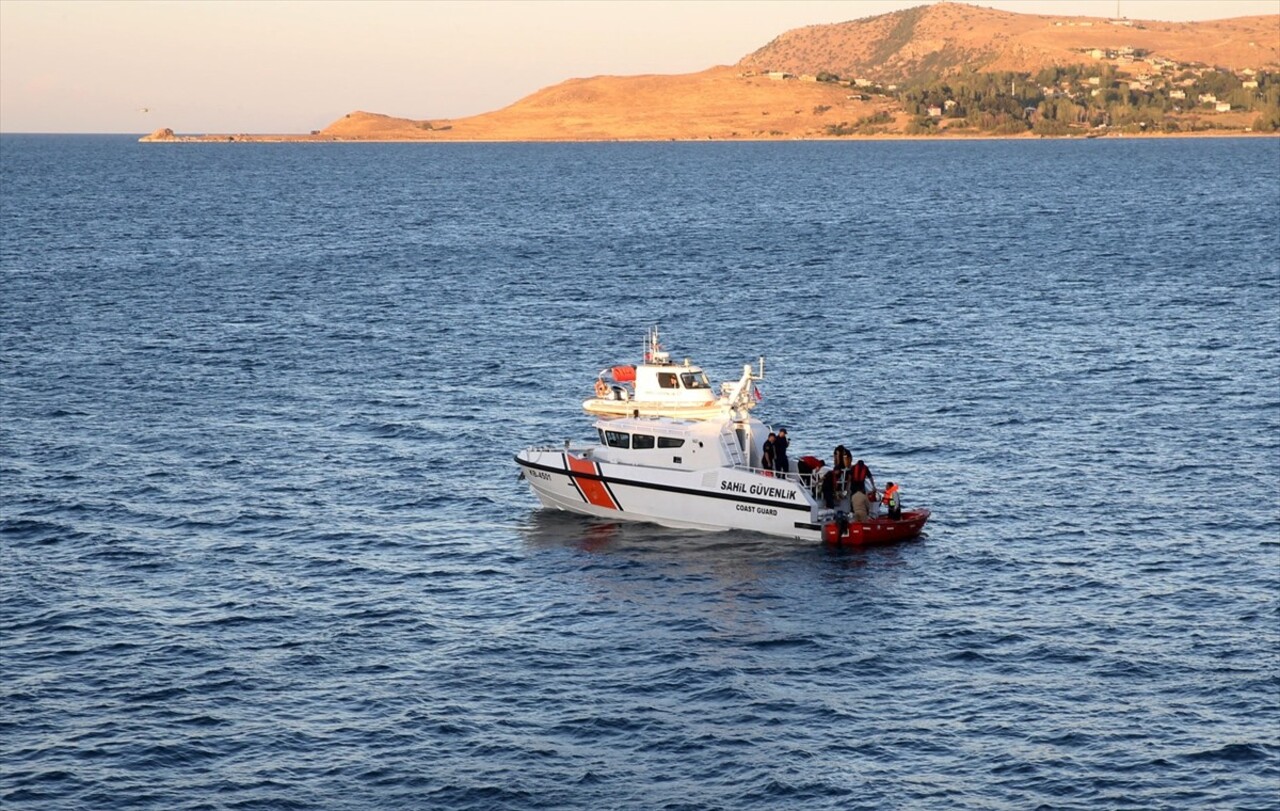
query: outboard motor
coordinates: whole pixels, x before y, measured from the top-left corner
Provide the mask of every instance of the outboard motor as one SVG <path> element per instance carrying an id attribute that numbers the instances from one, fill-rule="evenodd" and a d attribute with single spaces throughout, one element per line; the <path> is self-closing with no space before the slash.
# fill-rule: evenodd
<path id="1" fill-rule="evenodd" d="M 834 520 L 824 525 L 823 530 L 823 540 L 828 543 L 837 544 L 845 537 L 848 529 L 849 523 L 847 514 L 843 511 L 836 511 Z"/>

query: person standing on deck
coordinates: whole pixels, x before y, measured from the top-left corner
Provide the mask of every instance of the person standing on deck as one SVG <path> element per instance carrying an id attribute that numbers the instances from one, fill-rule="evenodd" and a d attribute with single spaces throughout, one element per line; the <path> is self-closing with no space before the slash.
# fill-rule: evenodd
<path id="1" fill-rule="evenodd" d="M 858 459 L 852 466 L 850 471 L 851 489 L 854 492 L 859 492 L 870 493 L 871 498 L 875 497 L 876 491 L 875 480 L 869 468 L 862 459 Z M 870 485 L 869 491 L 867 487 L 868 481 Z"/>
<path id="2" fill-rule="evenodd" d="M 789 461 L 787 455 L 787 450 L 789 446 L 789 441 L 787 437 L 787 431 L 784 427 L 778 429 L 774 444 L 774 469 L 785 477 L 785 475 L 789 470 Z"/>
<path id="3" fill-rule="evenodd" d="M 826 508 L 836 508 L 847 493 L 847 481 L 849 453 L 843 445 L 838 445 L 833 452 L 832 469 L 825 474 L 822 480 L 823 498 Z"/>
<path id="4" fill-rule="evenodd" d="M 776 434 L 770 431 L 762 447 L 761 466 L 767 475 L 772 475 L 775 466 L 776 452 Z"/>

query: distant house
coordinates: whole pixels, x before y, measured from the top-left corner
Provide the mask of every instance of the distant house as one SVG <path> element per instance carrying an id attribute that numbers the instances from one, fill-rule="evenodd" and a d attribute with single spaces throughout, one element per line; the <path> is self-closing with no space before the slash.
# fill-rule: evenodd
<path id="1" fill-rule="evenodd" d="M 873 84 L 872 80 L 864 78 L 855 78 L 854 81 L 855 86 L 860 87 L 868 87 Z"/>
<path id="2" fill-rule="evenodd" d="M 776 80 L 794 79 L 795 78 L 794 74 L 778 71 L 772 71 L 765 74 L 769 79 Z"/>
<path id="3" fill-rule="evenodd" d="M 1108 57 L 1108 52 L 1101 49 L 1096 48 L 1089 51 L 1089 55 L 1096 60 L 1100 60 Z"/>
<path id="4" fill-rule="evenodd" d="M 1096 76 L 1087 78 L 1087 83 L 1093 86 L 1100 86 L 1101 82 L 1101 78 Z"/>
<path id="5" fill-rule="evenodd" d="M 1185 91 L 1181 89 L 1177 89 L 1170 91 L 1169 95 L 1171 99 L 1185 99 L 1186 95 Z"/>
<path id="6" fill-rule="evenodd" d="M 817 80 L 816 75 L 804 74 L 799 75 L 799 80 L 803 82 L 816 82 Z"/>
<path id="7" fill-rule="evenodd" d="M 942 116 L 943 112 L 942 108 L 937 106 L 930 106 L 927 111 L 929 116 L 935 118 L 939 118 Z"/>
<path id="8" fill-rule="evenodd" d="M 1197 99 L 1200 104 L 1216 104 L 1218 100 L 1217 99 L 1216 94 L 1209 93 L 1207 94 L 1200 94 Z"/>
<path id="9" fill-rule="evenodd" d="M 1220 102 L 1215 105 L 1215 110 L 1218 112 L 1229 112 L 1231 109 L 1231 104 L 1224 102 Z"/>
<path id="10" fill-rule="evenodd" d="M 1242 88 L 1251 89 L 1256 89 L 1258 86 L 1258 82 L 1255 80 L 1249 80 L 1242 82 Z"/>
<path id="11" fill-rule="evenodd" d="M 949 111 L 957 106 L 957 102 L 952 99 L 945 100 L 943 105 L 945 110 Z"/>

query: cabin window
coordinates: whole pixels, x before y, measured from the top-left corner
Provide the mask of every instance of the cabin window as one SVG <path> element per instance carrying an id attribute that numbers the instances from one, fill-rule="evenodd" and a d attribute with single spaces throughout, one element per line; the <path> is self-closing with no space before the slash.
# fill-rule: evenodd
<path id="1" fill-rule="evenodd" d="M 685 439 L 661 436 L 657 438 L 657 448 L 677 448 L 683 446 Z"/>
<path id="2" fill-rule="evenodd" d="M 630 434 L 627 433 L 605 430 L 605 441 L 608 446 L 616 448 L 630 448 Z"/>
<path id="3" fill-rule="evenodd" d="M 678 388 L 678 381 L 676 373 L 658 373 L 657 376 L 658 383 L 661 388 L 668 389 L 673 389 Z"/>
<path id="4" fill-rule="evenodd" d="M 651 435 L 637 434 L 632 436 L 632 449 L 651 449 L 655 447 L 655 437 Z"/>
<path id="5" fill-rule="evenodd" d="M 708 389 L 712 387 L 705 373 L 694 373 L 690 372 L 681 374 L 681 378 L 685 388 L 692 389 Z"/>

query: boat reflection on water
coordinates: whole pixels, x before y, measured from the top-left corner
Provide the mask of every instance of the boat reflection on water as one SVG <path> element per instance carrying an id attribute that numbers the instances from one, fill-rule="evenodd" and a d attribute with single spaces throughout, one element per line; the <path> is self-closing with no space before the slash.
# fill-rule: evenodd
<path id="1" fill-rule="evenodd" d="M 618 522 L 557 510 L 534 510 L 521 531 L 529 546 L 537 548 L 572 548 L 593 552 L 638 552 L 648 556 L 663 556 L 677 554 L 684 560 L 705 556 L 728 560 L 757 561 L 787 557 L 808 551 L 811 547 L 801 542 L 779 544 L 777 539 L 760 533 L 729 530 L 712 532 L 666 527 L 648 522 L 623 521 Z"/>
<path id="2" fill-rule="evenodd" d="M 870 544 L 835 544 L 825 543 L 818 546 L 821 556 L 835 568 L 845 570 L 857 570 L 873 567 L 884 569 L 894 568 L 907 562 L 910 549 L 924 544 L 928 537 L 926 533 L 909 539 Z"/>
<path id="3" fill-rule="evenodd" d="M 540 509 L 530 513 L 529 520 L 520 528 L 526 544 L 537 549 L 579 549 L 583 551 L 603 551 L 616 542 L 623 529 L 622 523 L 614 521 L 598 521 L 558 510 Z"/>
<path id="4" fill-rule="evenodd" d="M 588 552 L 605 551 L 611 547 L 624 531 L 624 523 L 589 519 L 569 512 L 546 510 L 535 510 L 530 514 L 528 522 L 521 530 L 526 542 L 532 548 L 572 548 Z"/>
<path id="5" fill-rule="evenodd" d="M 779 544 L 777 538 L 759 533 L 732 531 L 709 533 L 672 528 L 644 522 L 614 522 L 556 510 L 534 510 L 519 530 L 528 546 L 535 549 L 571 549 L 592 553 L 639 554 L 646 558 L 677 557 L 685 563 L 705 557 L 715 559 L 721 565 L 729 561 L 745 566 L 783 560 L 814 558 L 832 561 L 851 567 L 892 560 L 898 556 L 900 549 L 917 545 L 926 539 L 927 534 L 910 541 L 856 546 L 823 544 L 813 545 L 802 542 Z"/>

